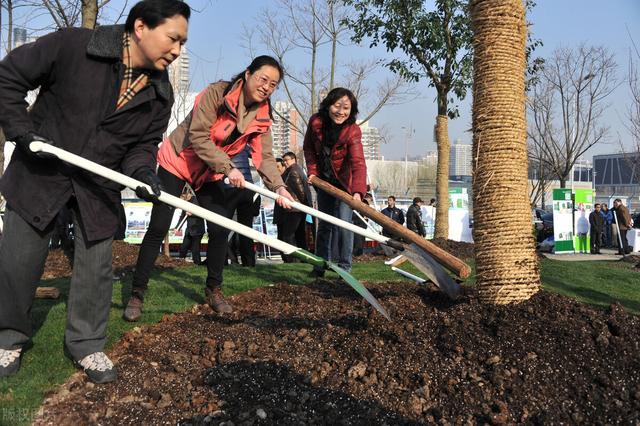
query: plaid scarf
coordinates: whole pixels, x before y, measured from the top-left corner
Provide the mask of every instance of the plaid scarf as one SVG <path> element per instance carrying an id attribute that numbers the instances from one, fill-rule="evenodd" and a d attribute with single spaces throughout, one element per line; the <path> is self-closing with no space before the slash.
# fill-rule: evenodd
<path id="1" fill-rule="evenodd" d="M 128 102 L 148 84 L 149 78 L 149 72 L 145 70 L 142 71 L 135 80 L 133 78 L 134 74 L 134 70 L 131 65 L 130 44 L 130 34 L 125 31 L 123 38 L 123 50 L 122 59 L 125 69 L 118 100 L 116 106 L 116 110 L 118 110 Z"/>

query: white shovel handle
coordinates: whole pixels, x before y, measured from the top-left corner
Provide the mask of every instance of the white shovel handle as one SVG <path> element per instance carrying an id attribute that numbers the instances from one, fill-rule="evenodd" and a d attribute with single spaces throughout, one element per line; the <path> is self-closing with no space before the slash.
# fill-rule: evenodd
<path id="1" fill-rule="evenodd" d="M 162 191 L 158 198 L 162 202 L 185 211 L 226 228 L 246 237 L 272 247 L 286 254 L 290 254 L 299 250 L 297 247 L 257 231 L 206 209 Z M 57 147 L 38 141 L 30 142 L 29 148 L 34 152 L 46 152 L 56 155 L 59 159 L 125 186 L 134 190 L 140 186 L 146 187 L 149 193 L 152 193 L 151 187 L 137 180 Z"/>
<path id="2" fill-rule="evenodd" d="M 290 204 L 294 208 L 300 211 L 311 215 L 325 221 L 376 241 L 382 243 L 387 243 L 390 239 L 381 235 L 360 227 L 351 223 L 330 215 L 298 202 L 290 200 L 285 198 L 286 202 Z M 282 197 L 282 196 L 272 191 L 249 182 L 245 181 L 244 186 L 245 188 L 275 200 Z"/>

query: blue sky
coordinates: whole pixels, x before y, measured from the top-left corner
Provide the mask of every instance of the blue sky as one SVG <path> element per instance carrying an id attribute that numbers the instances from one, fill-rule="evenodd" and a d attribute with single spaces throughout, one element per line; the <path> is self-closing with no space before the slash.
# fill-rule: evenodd
<path id="1" fill-rule="evenodd" d="M 547 56 L 557 47 L 573 47 L 584 41 L 588 44 L 607 46 L 614 54 L 618 63 L 618 75 L 621 80 L 626 77 L 629 49 L 631 45 L 626 27 L 640 48 L 640 1 L 636 0 L 539 0 L 537 5 L 528 19 L 533 25 L 531 29 L 535 37 L 543 40 L 544 46 L 535 51 L 538 56 Z M 208 82 L 223 78 L 228 78 L 243 69 L 251 60 L 249 53 L 240 46 L 243 26 L 254 27 L 261 24 L 254 18 L 261 9 L 276 2 L 251 0 L 190 0 L 189 4 L 200 12 L 194 13 L 191 20 L 188 47 L 191 53 L 192 85 L 197 91 Z M 409 155 L 416 155 L 436 149 L 433 140 L 433 126 L 436 114 L 434 90 L 422 82 L 416 85 L 421 97 L 409 103 L 386 107 L 372 119 L 371 125 L 384 128 L 389 141 L 382 146 L 382 154 L 389 159 L 405 158 L 405 128 L 412 127 L 415 131 L 408 145 Z M 619 151 L 618 134 L 623 141 L 628 141 L 628 135 L 623 125 L 625 110 L 629 101 L 628 89 L 623 83 L 608 100 L 611 104 L 604 117 L 612 129 L 610 143 L 593 148 L 589 155 Z M 460 106 L 460 117 L 449 124 L 451 142 L 460 139 L 464 143 L 471 143 L 471 134 L 465 130 L 471 127 L 470 95 Z M 339 61 L 346 62 L 354 58 L 365 59 L 381 58 L 388 59 L 393 57 L 382 49 L 370 49 L 366 47 L 348 47 L 339 52 Z M 289 65 L 295 67 L 304 66 L 299 56 Z M 114 8 L 122 5 L 124 0 L 111 0 Z M 284 92 L 281 88 L 274 98 L 284 99 Z M 381 72 L 373 78 L 382 79 L 385 72 Z M 268 53 L 263 50 L 256 50 L 257 53 Z"/>

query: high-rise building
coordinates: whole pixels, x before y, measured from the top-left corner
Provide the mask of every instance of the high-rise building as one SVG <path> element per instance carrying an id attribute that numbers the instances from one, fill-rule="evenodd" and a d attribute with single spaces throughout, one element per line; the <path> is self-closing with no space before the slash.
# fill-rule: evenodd
<path id="1" fill-rule="evenodd" d="M 422 158 L 423 163 L 428 166 L 436 167 L 437 165 L 438 156 L 437 151 L 428 151 Z"/>
<path id="2" fill-rule="evenodd" d="M 27 37 L 27 30 L 24 28 L 15 27 L 13 30 L 13 39 L 12 44 L 13 44 L 12 48 L 16 48 L 19 47 L 28 42 Z"/>
<path id="3" fill-rule="evenodd" d="M 461 140 L 457 139 L 450 149 L 449 172 L 449 176 L 472 176 L 472 146 L 468 144 L 462 144 Z"/>
<path id="4" fill-rule="evenodd" d="M 298 131 L 296 130 L 299 120 L 299 115 L 297 111 L 291 103 L 284 101 L 277 101 L 274 106 L 273 120 L 273 124 L 271 129 L 273 138 L 273 152 L 276 157 L 280 157 L 285 153 L 289 151 L 296 152 L 301 149 L 298 139 Z"/>
<path id="5" fill-rule="evenodd" d="M 174 90 L 174 94 L 176 99 L 182 96 L 186 96 L 190 89 L 190 60 L 188 52 L 184 44 L 181 49 L 181 54 L 175 61 L 170 64 L 168 68 L 169 78 Z"/>
<path id="6" fill-rule="evenodd" d="M 368 160 L 381 160 L 380 150 L 380 146 L 382 139 L 378 129 L 369 125 L 368 121 L 364 123 L 360 124 L 362 135 L 362 139 L 361 139 L 363 147 L 365 159 Z"/>

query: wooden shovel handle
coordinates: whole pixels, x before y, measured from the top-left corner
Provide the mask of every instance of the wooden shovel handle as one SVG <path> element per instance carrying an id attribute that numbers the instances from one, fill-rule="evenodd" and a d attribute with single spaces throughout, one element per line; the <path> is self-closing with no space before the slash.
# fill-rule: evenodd
<path id="1" fill-rule="evenodd" d="M 351 195 L 339 189 L 324 181 L 316 176 L 311 176 L 310 181 L 313 186 L 325 192 L 346 203 L 352 208 L 367 217 L 373 220 L 397 236 L 416 244 L 432 256 L 439 263 L 462 279 L 468 278 L 471 272 L 471 268 L 466 263 L 417 234 L 401 225 L 364 203 L 354 200 Z"/>

